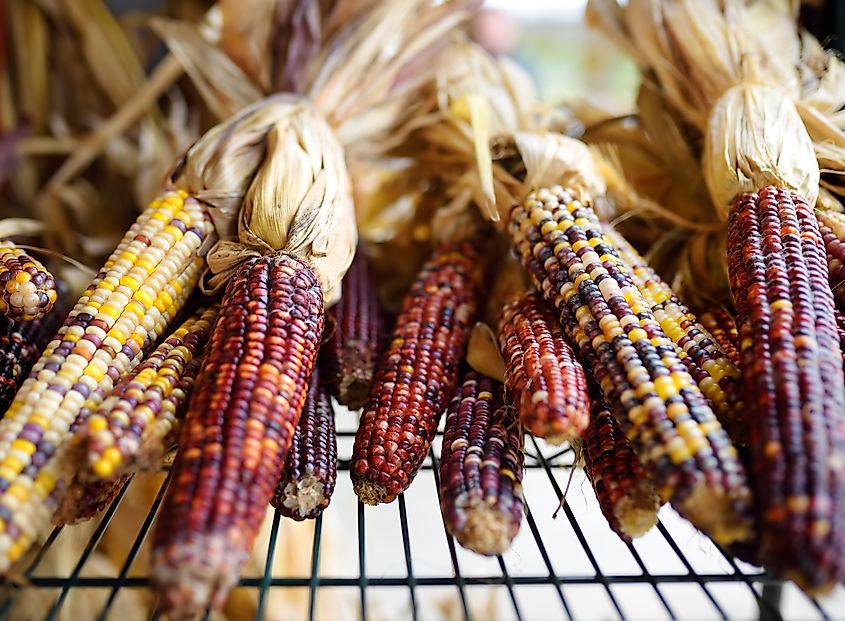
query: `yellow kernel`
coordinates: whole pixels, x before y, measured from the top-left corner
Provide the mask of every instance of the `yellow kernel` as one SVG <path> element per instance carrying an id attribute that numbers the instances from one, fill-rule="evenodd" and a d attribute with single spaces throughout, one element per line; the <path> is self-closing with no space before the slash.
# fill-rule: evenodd
<path id="1" fill-rule="evenodd" d="M 94 432 L 106 430 L 108 426 L 106 418 L 98 415 L 94 415 L 89 419 L 88 423 L 88 427 L 89 431 Z"/>
<path id="2" fill-rule="evenodd" d="M 120 280 L 120 284 L 129 288 L 134 291 L 140 287 L 140 283 L 134 278 L 128 275 L 125 275 Z"/>
<path id="3" fill-rule="evenodd" d="M 21 451 L 27 454 L 32 455 L 35 451 L 35 445 L 30 441 L 23 439 L 18 439 L 14 440 L 12 444 L 12 449 Z"/>
<path id="4" fill-rule="evenodd" d="M 639 341 L 643 339 L 647 339 L 648 337 L 647 333 L 641 328 L 633 328 L 628 334 L 628 338 L 633 342 Z"/>
<path id="5" fill-rule="evenodd" d="M 94 464 L 92 468 L 96 476 L 102 479 L 109 479 L 114 470 L 114 466 L 110 461 L 103 459 L 98 459 Z"/>
<path id="6" fill-rule="evenodd" d="M 104 378 L 105 372 L 99 365 L 90 364 L 85 368 L 84 374 L 92 378 L 98 383 Z"/>

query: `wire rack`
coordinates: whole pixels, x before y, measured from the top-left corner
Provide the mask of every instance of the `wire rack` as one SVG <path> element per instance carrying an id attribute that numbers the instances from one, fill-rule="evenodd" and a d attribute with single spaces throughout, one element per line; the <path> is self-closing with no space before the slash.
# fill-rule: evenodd
<path id="1" fill-rule="evenodd" d="M 323 516 L 294 535 L 300 543 L 298 568 L 279 568 L 280 549 L 291 537 L 286 519 L 270 512 L 267 544 L 257 552 L 262 570 L 241 579 L 241 591 L 249 592 L 253 605 L 248 611 L 251 618 L 320 619 L 518 619 L 845 619 L 845 591 L 842 587 L 822 603 L 806 597 L 790 583 L 783 584 L 757 568 L 737 561 L 665 506 L 656 529 L 631 545 L 625 544 L 609 530 L 580 469 L 573 468 L 573 451 L 551 447 L 527 437 L 525 489 L 527 510 L 520 534 L 507 554 L 490 560 L 462 549 L 445 530 L 437 507 L 439 436 L 415 484 L 393 504 L 370 509 L 356 501 L 348 475 L 355 417 L 345 411 L 338 413 L 339 466 L 338 484 L 332 504 Z M 166 476 L 138 518 L 140 525 L 128 550 L 111 575 L 87 575 L 86 568 L 105 536 L 120 520 L 115 518 L 133 481 L 129 482 L 80 544 L 70 571 L 45 573 L 46 562 L 63 537 L 79 537 L 74 528 L 56 528 L 24 569 L 24 582 L 8 585 L 0 602 L 0 619 L 24 618 L 18 611 L 26 598 L 37 598 L 46 620 L 72 618 L 66 608 L 69 597 L 83 589 L 99 590 L 101 601 L 80 613 L 91 619 L 121 618 L 120 594 L 129 589 L 145 591 L 150 599 L 150 618 L 157 619 L 146 573 L 137 572 L 138 559 L 148 542 L 170 476 Z M 284 589 L 301 595 L 301 605 L 280 616 L 273 597 Z M 327 603 L 320 596 L 329 591 L 343 595 Z M 305 531 L 311 539 L 301 541 Z"/>

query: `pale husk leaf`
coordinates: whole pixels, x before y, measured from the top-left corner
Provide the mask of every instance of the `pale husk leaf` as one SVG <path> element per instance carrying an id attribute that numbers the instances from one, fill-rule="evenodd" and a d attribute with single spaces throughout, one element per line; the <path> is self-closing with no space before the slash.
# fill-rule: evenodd
<path id="1" fill-rule="evenodd" d="M 558 184 L 573 189 L 580 190 L 585 197 L 592 199 L 604 196 L 607 189 L 605 182 L 589 148 L 583 142 L 563 135 L 550 133 L 515 132 L 514 141 L 526 169 L 526 173 L 516 198 L 520 200 L 533 190 Z"/>

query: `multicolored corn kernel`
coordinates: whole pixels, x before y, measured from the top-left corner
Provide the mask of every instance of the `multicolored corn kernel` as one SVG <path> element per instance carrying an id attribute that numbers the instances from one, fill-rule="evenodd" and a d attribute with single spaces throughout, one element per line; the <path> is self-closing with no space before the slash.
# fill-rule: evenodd
<path id="1" fill-rule="evenodd" d="M 524 203 L 513 208 L 508 226 L 515 248 L 528 274 L 549 303 L 553 303 L 561 314 L 561 324 L 568 338 L 577 345 L 581 359 L 600 385 L 601 392 L 655 484 L 659 494 L 698 527 L 722 544 L 751 537 L 750 495 L 743 466 L 725 430 L 720 425 L 706 399 L 680 359 L 673 341 L 666 335 L 607 238 L 603 236 L 598 218 L 590 205 L 575 198 L 573 194 L 558 186 L 533 192 Z"/>
<path id="2" fill-rule="evenodd" d="M 96 517 L 105 510 L 118 495 L 123 487 L 127 485 L 133 474 L 124 474 L 113 480 L 102 480 L 85 482 L 76 477 L 68 487 L 52 519 L 54 525 L 73 525 Z"/>
<path id="3" fill-rule="evenodd" d="M 845 562 L 845 381 L 824 244 L 812 206 L 794 192 L 770 186 L 755 193 L 739 196 L 729 214 L 728 266 L 731 289 L 735 299 L 743 366 L 743 384 L 750 454 L 763 562 L 766 567 L 812 593 L 828 592 L 842 578 Z"/>
<path id="4" fill-rule="evenodd" d="M 340 301 L 328 311 L 328 323 L 331 334 L 321 351 L 326 377 L 330 379 L 330 385 L 333 394 L 339 403 L 357 411 L 364 405 L 371 389 L 378 359 L 382 324 L 375 280 L 360 249 L 342 282 L 342 296 Z"/>
<path id="5" fill-rule="evenodd" d="M 829 211 L 819 210 L 816 214 L 825 248 L 829 274 L 829 281 L 837 307 L 841 310 L 845 310 L 845 215 Z"/>
<path id="6" fill-rule="evenodd" d="M 603 233 L 624 263 L 629 277 L 637 287 L 664 332 L 675 345 L 677 355 L 708 400 L 719 420 L 735 443 L 744 445 L 745 435 L 740 386 L 740 371 L 690 310 L 677 296 L 624 237 L 609 226 L 603 226 Z"/>
<path id="7" fill-rule="evenodd" d="M 423 267 L 405 298 L 393 332 L 393 336 L 381 360 L 370 396 L 362 412 L 353 450 L 351 472 L 355 492 L 363 502 L 373 505 L 392 501 L 410 485 L 425 459 L 442 413 L 455 386 L 479 303 L 483 274 L 481 253 L 474 243 L 458 242 L 441 245 Z"/>
<path id="8" fill-rule="evenodd" d="M 34 367 L 0 423 L 0 573 L 5 573 L 47 528 L 66 484 L 75 471 L 75 464 L 66 463 L 73 452 L 67 451 L 71 425 L 84 406 L 93 411 L 121 377 L 141 361 L 142 352 L 155 342 L 182 307 L 198 279 L 203 261 L 197 254 L 205 238 L 212 233 L 212 224 L 205 209 L 196 201 L 174 191 L 155 201 L 141 214 L 70 313 Z"/>
<path id="9" fill-rule="evenodd" d="M 58 296 L 55 280 L 42 264 L 12 242 L 7 240 L 0 240 L 0 312 L 7 318 L 15 322 L 41 319 L 53 308 Z"/>
<path id="10" fill-rule="evenodd" d="M 504 403 L 502 385 L 490 378 L 468 371 L 449 405 L 445 426 L 440 465 L 440 504 L 446 527 L 462 546 L 482 555 L 497 555 L 505 552 L 520 529 L 524 510 L 521 484 L 524 472 L 523 431 L 513 409 Z"/>
<path id="11" fill-rule="evenodd" d="M 602 512 L 614 532 L 627 542 L 648 532 L 657 522 L 660 500 L 655 488 L 630 442 L 616 422 L 607 404 L 599 398 L 593 403 L 590 424 L 579 443 L 584 461 L 584 468 L 596 494 Z"/>
<path id="12" fill-rule="evenodd" d="M 228 284 L 180 434 L 171 482 L 164 499 L 154 539 L 152 581 L 160 596 L 160 605 L 174 618 L 191 618 L 206 607 L 221 608 L 247 559 L 282 471 L 306 397 L 324 324 L 322 293 L 315 273 L 306 262 L 286 253 L 245 260 Z"/>
<path id="13" fill-rule="evenodd" d="M 555 445 L 580 437 L 589 422 L 589 399 L 585 375 L 562 331 L 558 320 L 540 295 L 534 292 L 525 292 L 518 295 L 503 308 L 498 321 L 498 340 L 505 366 L 506 384 L 521 421 L 529 432 Z"/>
<path id="14" fill-rule="evenodd" d="M 295 431 L 284 468 L 271 503 L 284 516 L 298 521 L 319 516 L 330 503 L 337 476 L 337 443 L 333 410 L 330 397 L 320 383 L 320 378 L 316 369 L 312 374 L 304 407 Z"/>
<path id="15" fill-rule="evenodd" d="M 26 321 L 13 321 L 0 315 L 0 417 L 4 414 L 45 347 L 63 321 L 66 309 L 60 303 L 41 319 Z"/>
<path id="16" fill-rule="evenodd" d="M 739 350 L 739 338 L 736 323 L 733 317 L 720 307 L 712 307 L 700 314 L 699 318 L 702 324 L 731 362 L 737 369 L 741 369 L 741 356 Z"/>
<path id="17" fill-rule="evenodd" d="M 98 408 L 80 424 L 75 436 L 84 448 L 88 468 L 81 472 L 82 480 L 114 480 L 125 473 L 159 466 L 162 456 L 175 441 L 175 428 L 183 413 L 199 370 L 202 355 L 220 307 L 215 304 L 194 313 L 131 372 L 124 376 Z"/>

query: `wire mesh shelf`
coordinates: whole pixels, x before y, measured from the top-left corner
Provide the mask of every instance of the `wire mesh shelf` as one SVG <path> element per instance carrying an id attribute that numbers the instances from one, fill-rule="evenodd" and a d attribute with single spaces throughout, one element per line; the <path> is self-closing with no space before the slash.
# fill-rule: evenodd
<path id="1" fill-rule="evenodd" d="M 370 509 L 356 500 L 348 475 L 356 416 L 338 408 L 339 476 L 333 502 L 322 518 L 300 525 L 268 511 L 266 527 L 234 598 L 242 603 L 224 618 L 297 619 L 615 619 L 845 619 L 845 587 L 821 602 L 807 598 L 792 584 L 779 582 L 757 568 L 736 560 L 665 506 L 661 511 L 659 525 L 650 533 L 629 546 L 609 530 L 581 469 L 573 469 L 573 451 L 548 446 L 529 437 L 526 448 L 526 518 L 511 551 L 492 560 L 461 549 L 444 528 L 437 505 L 439 436 L 426 464 L 409 491 L 392 504 Z M 157 619 L 144 556 L 169 477 L 162 474 L 155 482 L 130 481 L 101 517 L 88 526 L 57 528 L 25 567 L 22 580 L 7 584 L 0 599 L 0 619 L 132 619 L 121 594 L 132 593 L 134 614 Z M 144 506 L 125 506 L 135 484 L 147 487 Z M 110 542 L 112 565 L 92 567 L 102 548 Z M 51 559 L 69 548 L 73 557 L 62 562 Z M 566 501 L 557 517 L 552 517 L 567 488 Z M 112 532 L 132 522 L 132 533 Z M 92 595 L 74 603 L 81 593 Z"/>

